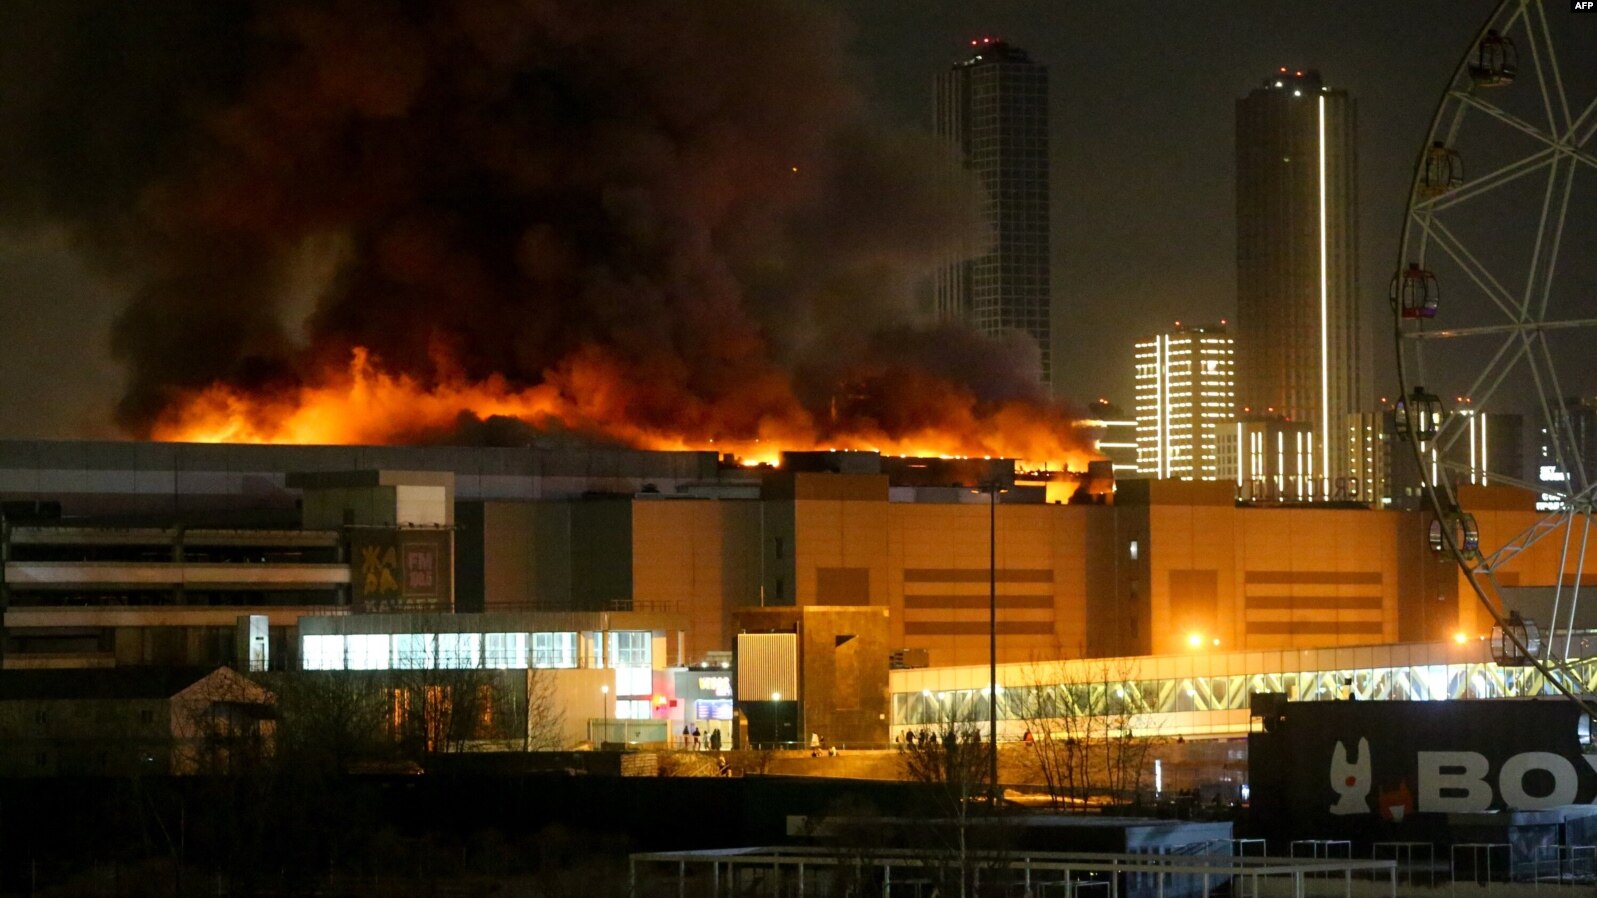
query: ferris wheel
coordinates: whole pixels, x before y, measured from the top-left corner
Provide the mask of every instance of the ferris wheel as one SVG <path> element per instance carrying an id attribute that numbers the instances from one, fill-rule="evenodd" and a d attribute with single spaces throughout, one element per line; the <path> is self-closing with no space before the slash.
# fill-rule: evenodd
<path id="1" fill-rule="evenodd" d="M 1597 16 L 1572 15 L 1566 2 L 1503 0 L 1480 28 L 1441 96 L 1416 164 L 1390 290 L 1401 397 L 1393 410 L 1397 435 L 1412 450 L 1412 474 L 1432 514 L 1431 547 L 1456 558 L 1474 595 L 1460 595 L 1460 602 L 1481 601 L 1494 621 L 1493 650 L 1499 663 L 1535 666 L 1553 688 L 1571 695 L 1594 691 L 1565 662 L 1591 649 L 1580 637 L 1591 630 L 1580 603 L 1597 611 L 1597 521 L 1597 212 Z M 1488 485 L 1518 486 L 1535 494 L 1537 513 L 1507 527 L 1478 507 Z M 1533 602 L 1520 589 L 1520 573 L 1532 556 L 1553 573 Z"/>

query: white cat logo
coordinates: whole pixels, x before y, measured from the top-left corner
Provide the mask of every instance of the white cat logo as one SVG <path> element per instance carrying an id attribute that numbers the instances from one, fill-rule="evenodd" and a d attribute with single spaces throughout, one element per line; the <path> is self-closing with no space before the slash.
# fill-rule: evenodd
<path id="1" fill-rule="evenodd" d="M 1330 807 L 1330 813 L 1338 815 L 1369 813 L 1368 799 L 1371 786 L 1371 770 L 1368 740 L 1361 737 L 1358 742 L 1358 761 L 1349 762 L 1346 747 L 1341 741 L 1337 742 L 1330 764 L 1330 785 L 1339 795 L 1337 802 Z"/>

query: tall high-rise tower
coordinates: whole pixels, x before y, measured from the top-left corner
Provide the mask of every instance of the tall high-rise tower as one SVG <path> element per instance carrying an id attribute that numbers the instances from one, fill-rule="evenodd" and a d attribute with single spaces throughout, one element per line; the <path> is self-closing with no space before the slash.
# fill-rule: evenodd
<path id="1" fill-rule="evenodd" d="M 1318 72 L 1281 69 L 1236 105 L 1238 312 L 1236 348 L 1238 412 L 1251 415 L 1275 415 L 1309 426 L 1314 443 L 1310 476 L 1320 496 L 1333 493 L 1336 479 L 1349 475 L 1348 441 L 1344 430 L 1351 414 L 1362 410 L 1358 308 L 1356 300 L 1356 104 L 1345 91 L 1324 87 Z"/>
<path id="2" fill-rule="evenodd" d="M 989 37 L 972 42 L 972 55 L 938 77 L 936 105 L 936 132 L 957 148 L 965 167 L 977 176 L 986 193 L 981 215 L 991 234 L 988 246 L 974 248 L 973 257 L 948 265 L 939 273 L 936 298 L 939 317 L 969 321 L 980 332 L 993 336 L 1007 330 L 1020 330 L 1036 340 L 1040 351 L 1042 383 L 1051 386 L 1051 293 L 1047 69 L 1020 49 Z"/>

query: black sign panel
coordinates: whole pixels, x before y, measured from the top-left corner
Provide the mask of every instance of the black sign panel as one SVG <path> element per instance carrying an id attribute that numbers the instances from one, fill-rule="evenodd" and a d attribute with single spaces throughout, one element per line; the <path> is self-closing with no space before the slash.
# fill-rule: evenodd
<path id="1" fill-rule="evenodd" d="M 1567 699 L 1412 702 L 1398 701 L 1288 703 L 1269 731 L 1250 738 L 1250 779 L 1255 799 L 1300 826 L 1339 827 L 1399 824 L 1426 816 L 1499 810 L 1535 810 L 1597 801 L 1597 755 L 1582 753 L 1580 731 L 1583 712 Z"/>

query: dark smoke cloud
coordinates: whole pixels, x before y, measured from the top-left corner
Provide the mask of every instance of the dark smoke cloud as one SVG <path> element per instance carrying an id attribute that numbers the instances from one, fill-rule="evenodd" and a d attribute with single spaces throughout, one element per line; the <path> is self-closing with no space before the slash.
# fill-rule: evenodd
<path id="1" fill-rule="evenodd" d="M 343 0 L 225 4 L 40 0 L 11 6 L 19 17 L 0 39 L 0 165 L 0 215 L 9 226 L 67 225 L 83 250 L 129 285 L 130 298 L 114 329 L 112 350 L 130 377 L 118 421 L 140 434 L 180 392 L 222 380 L 248 389 L 281 390 L 345 360 L 354 345 L 425 381 L 446 371 L 534 384 L 578 353 L 599 353 L 643 389 L 633 410 L 649 422 L 754 428 L 761 414 L 785 415 L 784 392 L 819 410 L 842 388 L 938 389 L 943 377 L 982 399 L 1035 395 L 1035 353 L 999 352 L 967 332 L 914 330 L 916 281 L 973 237 L 971 186 L 949 181 L 953 162 L 930 138 L 875 121 L 852 84 L 845 23 L 803 2 L 659 2 L 655 0 Z M 506 423 L 462 421 L 462 434 L 502 440 Z"/>

